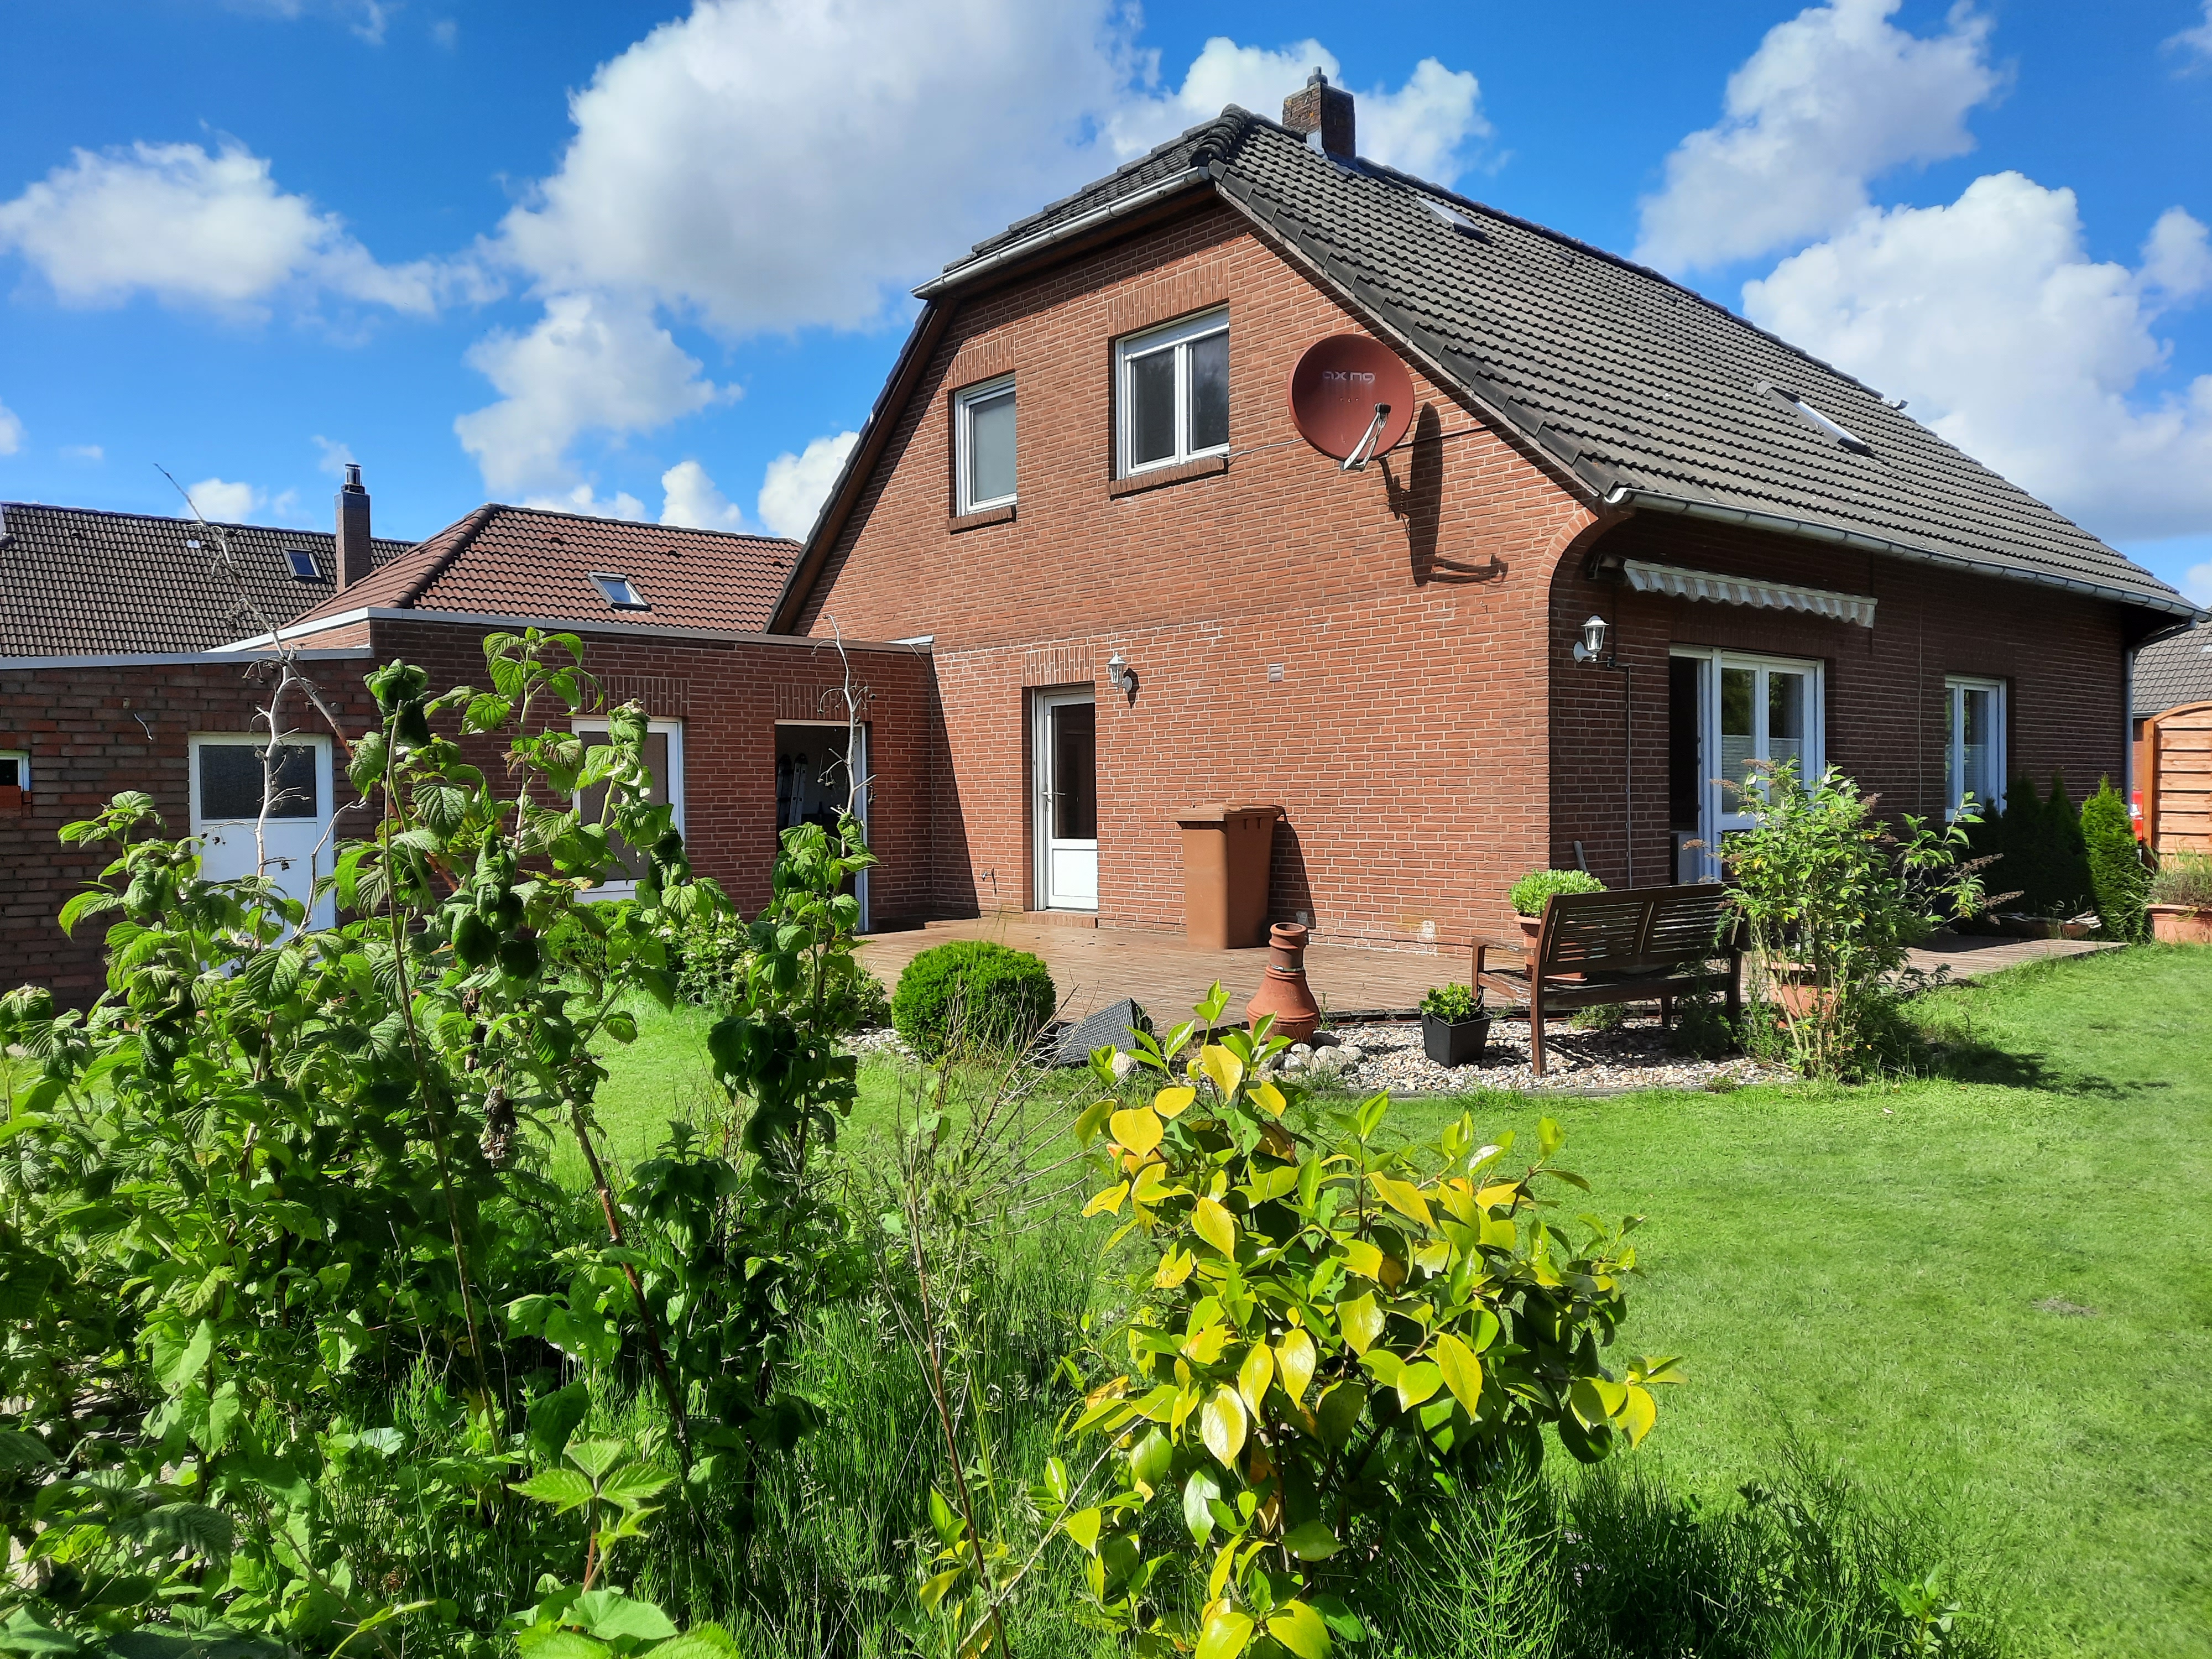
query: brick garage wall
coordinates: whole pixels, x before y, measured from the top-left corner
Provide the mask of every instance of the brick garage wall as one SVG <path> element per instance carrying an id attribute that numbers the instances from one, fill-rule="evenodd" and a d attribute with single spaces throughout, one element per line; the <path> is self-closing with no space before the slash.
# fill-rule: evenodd
<path id="1" fill-rule="evenodd" d="M 59 909 L 110 861 L 112 849 L 63 843 L 58 836 L 64 825 L 95 816 L 117 793 L 136 789 L 149 794 L 172 834 L 187 834 L 191 821 L 188 737 L 194 734 L 250 732 L 255 709 L 266 702 L 265 672 L 247 662 L 191 664 L 0 671 L 0 749 L 29 750 L 33 789 L 23 812 L 0 816 L 0 988 L 28 981 L 46 984 L 70 1003 L 88 1003 L 104 984 L 102 921 L 82 925 L 72 940 L 55 921 Z M 309 665 L 349 730 L 363 729 L 374 718 L 374 702 L 359 682 L 371 663 L 364 652 L 356 659 L 319 659 Z M 309 711 L 293 704 L 293 724 L 307 730 Z M 150 737 L 136 716 L 143 714 L 154 729 Z"/>
<path id="2" fill-rule="evenodd" d="M 1583 580 L 1583 558 L 1563 561 L 1553 580 L 1547 657 L 1553 704 L 1551 864 L 1571 868 L 1573 841 L 1581 839 L 1594 872 L 1618 885 L 1625 870 L 1622 675 L 1574 663 L 1571 649 L 1583 620 L 1595 612 L 1613 623 L 1615 655 L 1632 670 L 1636 879 L 1646 885 L 1668 878 L 1668 647 L 1679 643 L 1818 660 L 1825 665 L 1826 757 L 1881 797 L 1883 811 L 1941 817 L 1946 786 L 1943 686 L 1947 674 L 1993 678 L 2007 683 L 2008 769 L 2047 785 L 2062 770 L 2077 802 L 2107 774 L 2118 784 L 2125 761 L 2125 615 L 2118 605 L 2063 592 L 1673 516 L 1645 514 L 1605 532 L 1597 544 L 1632 558 L 1873 596 L 1879 601 L 1873 629 L 1789 613 L 1668 598 Z"/>
<path id="3" fill-rule="evenodd" d="M 73 942 L 53 922 L 60 906 L 104 866 L 107 855 L 59 843 L 61 825 L 94 815 L 116 792 L 132 787 L 151 793 L 173 834 L 190 830 L 188 735 L 247 730 L 266 690 L 246 665 L 194 665 L 0 672 L 0 748 L 31 750 L 34 792 L 24 813 L 0 817 L 0 983 L 44 982 L 73 1002 L 88 1001 L 102 985 L 100 928 L 83 928 Z M 686 828 L 696 869 L 720 881 L 743 911 L 757 910 L 768 899 L 775 836 L 775 726 L 781 719 L 842 720 L 843 671 L 836 650 L 811 641 L 705 644 L 586 635 L 586 664 L 617 703 L 635 697 L 657 716 L 683 719 Z M 854 680 L 867 690 L 872 775 L 872 841 L 883 863 L 872 875 L 871 904 L 878 927 L 917 918 L 929 908 L 935 779 L 944 769 L 930 659 L 909 650 L 854 650 Z M 371 653 L 312 665 L 349 734 L 368 730 L 377 716 L 361 678 L 377 662 L 403 656 L 428 670 L 434 691 L 459 684 L 488 687 L 479 628 L 380 619 Z M 471 760 L 501 776 L 501 745 L 483 738 L 469 741 Z M 144 713 L 155 728 L 150 743 L 133 714 Z M 337 783 L 341 801 L 351 794 L 340 766 Z"/>
<path id="4" fill-rule="evenodd" d="M 1289 811 L 1272 874 L 1274 915 L 1309 915 L 1326 938 L 1382 944 L 1454 939 L 1502 915 L 1504 886 L 1544 857 L 1550 836 L 1543 642 L 1552 565 L 1590 515 L 1474 412 L 1415 374 L 1418 420 L 1407 444 L 1363 473 L 1346 475 L 1297 436 L 1284 401 L 1292 365 L 1313 340 L 1361 325 L 1216 205 L 966 305 L 951 320 L 815 588 L 805 626 L 878 638 L 934 635 L 951 775 L 942 792 L 935 902 L 945 915 L 1034 906 L 1028 775 L 1028 687 L 1089 682 L 1098 696 L 1101 924 L 1179 930 L 1183 921 L 1176 808 L 1210 799 L 1278 803 Z M 1222 302 L 1231 311 L 1231 450 L 1227 471 L 1134 495 L 1112 495 L 1112 345 L 1117 336 Z M 1018 510 L 1013 521 L 951 530 L 951 393 L 1011 370 L 1019 409 Z M 1139 673 L 1133 702 L 1106 683 L 1106 660 L 1117 649 Z"/>

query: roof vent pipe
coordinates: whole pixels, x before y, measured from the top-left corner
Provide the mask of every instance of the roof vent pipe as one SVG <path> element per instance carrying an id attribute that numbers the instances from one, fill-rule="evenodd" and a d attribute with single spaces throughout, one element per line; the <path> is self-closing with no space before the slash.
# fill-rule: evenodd
<path id="1" fill-rule="evenodd" d="M 362 483 L 360 465 L 349 462 L 345 465 L 344 483 L 337 495 L 336 562 L 337 588 L 342 591 L 367 577 L 373 569 L 370 496 Z"/>
<path id="2" fill-rule="evenodd" d="M 1285 100 L 1281 125 L 1301 136 L 1320 134 L 1320 149 L 1329 155 L 1349 161 L 1357 156 L 1354 98 L 1348 91 L 1330 85 L 1322 70 L 1315 68 L 1307 85 Z"/>

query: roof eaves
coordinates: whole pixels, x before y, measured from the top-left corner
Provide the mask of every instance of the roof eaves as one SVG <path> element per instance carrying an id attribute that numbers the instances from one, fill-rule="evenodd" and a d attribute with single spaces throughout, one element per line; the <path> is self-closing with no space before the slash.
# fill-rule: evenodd
<path id="1" fill-rule="evenodd" d="M 1036 254 L 1215 178 L 1210 166 L 1193 166 L 1144 188 L 1109 200 L 1096 209 L 1043 228 L 1033 234 L 949 267 L 938 276 L 912 290 L 916 297 L 931 301 L 995 270 L 1025 261 Z"/>
<path id="2" fill-rule="evenodd" d="M 1903 559 L 2067 591 L 2179 617 L 2201 618 L 2206 614 L 2170 589 L 2167 597 L 2143 590 L 2090 581 L 2051 572 L 1868 534 L 1814 520 L 1621 485 L 1607 494 L 1607 504 L 1698 518 L 1774 532 L 1802 538 L 1847 545 Z"/>

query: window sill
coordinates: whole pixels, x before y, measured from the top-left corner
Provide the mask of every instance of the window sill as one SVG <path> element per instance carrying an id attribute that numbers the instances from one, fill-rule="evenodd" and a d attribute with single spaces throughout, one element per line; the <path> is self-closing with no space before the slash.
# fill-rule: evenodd
<path id="1" fill-rule="evenodd" d="M 1170 466 L 1158 467 L 1113 480 L 1109 487 L 1109 498 L 1117 498 L 1194 479 L 1225 473 L 1229 466 L 1229 455 L 1221 453 Z"/>
<path id="2" fill-rule="evenodd" d="M 948 515 L 948 533 L 957 533 L 964 531 L 1013 521 L 1016 517 L 1017 503 L 1008 503 L 967 514 Z"/>

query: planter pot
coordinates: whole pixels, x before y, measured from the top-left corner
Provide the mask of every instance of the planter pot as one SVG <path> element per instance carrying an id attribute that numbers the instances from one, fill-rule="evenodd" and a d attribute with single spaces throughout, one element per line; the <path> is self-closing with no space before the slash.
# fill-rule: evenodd
<path id="1" fill-rule="evenodd" d="M 1781 981 L 1771 987 L 1775 1001 L 1793 1018 L 1802 1018 L 1829 1012 L 1833 1006 L 1835 994 L 1832 987 L 1815 985 L 1806 981 Z"/>
<path id="2" fill-rule="evenodd" d="M 2148 907 L 2154 939 L 2160 943 L 2212 945 L 2212 908 L 2175 905 L 2153 904 Z"/>
<path id="3" fill-rule="evenodd" d="M 1522 935 L 1524 948 L 1532 960 L 1538 943 L 1541 927 L 1541 918 L 1516 915 L 1516 919 Z"/>
<path id="4" fill-rule="evenodd" d="M 1421 1016 L 1425 1054 L 1432 1063 L 1449 1067 L 1480 1063 L 1484 1054 L 1492 1020 L 1489 1015 L 1482 1014 L 1464 1021 L 1452 1024 L 1434 1014 L 1425 1013 Z"/>
<path id="5" fill-rule="evenodd" d="M 1276 924 L 1270 930 L 1271 959 L 1258 992 L 1247 1005 L 1248 1019 L 1255 1024 L 1263 1016 L 1273 1015 L 1272 1036 L 1284 1037 L 1294 1043 L 1309 1040 L 1320 1027 L 1321 1012 L 1309 985 L 1303 959 L 1309 939 L 1309 929 L 1298 924 Z"/>

